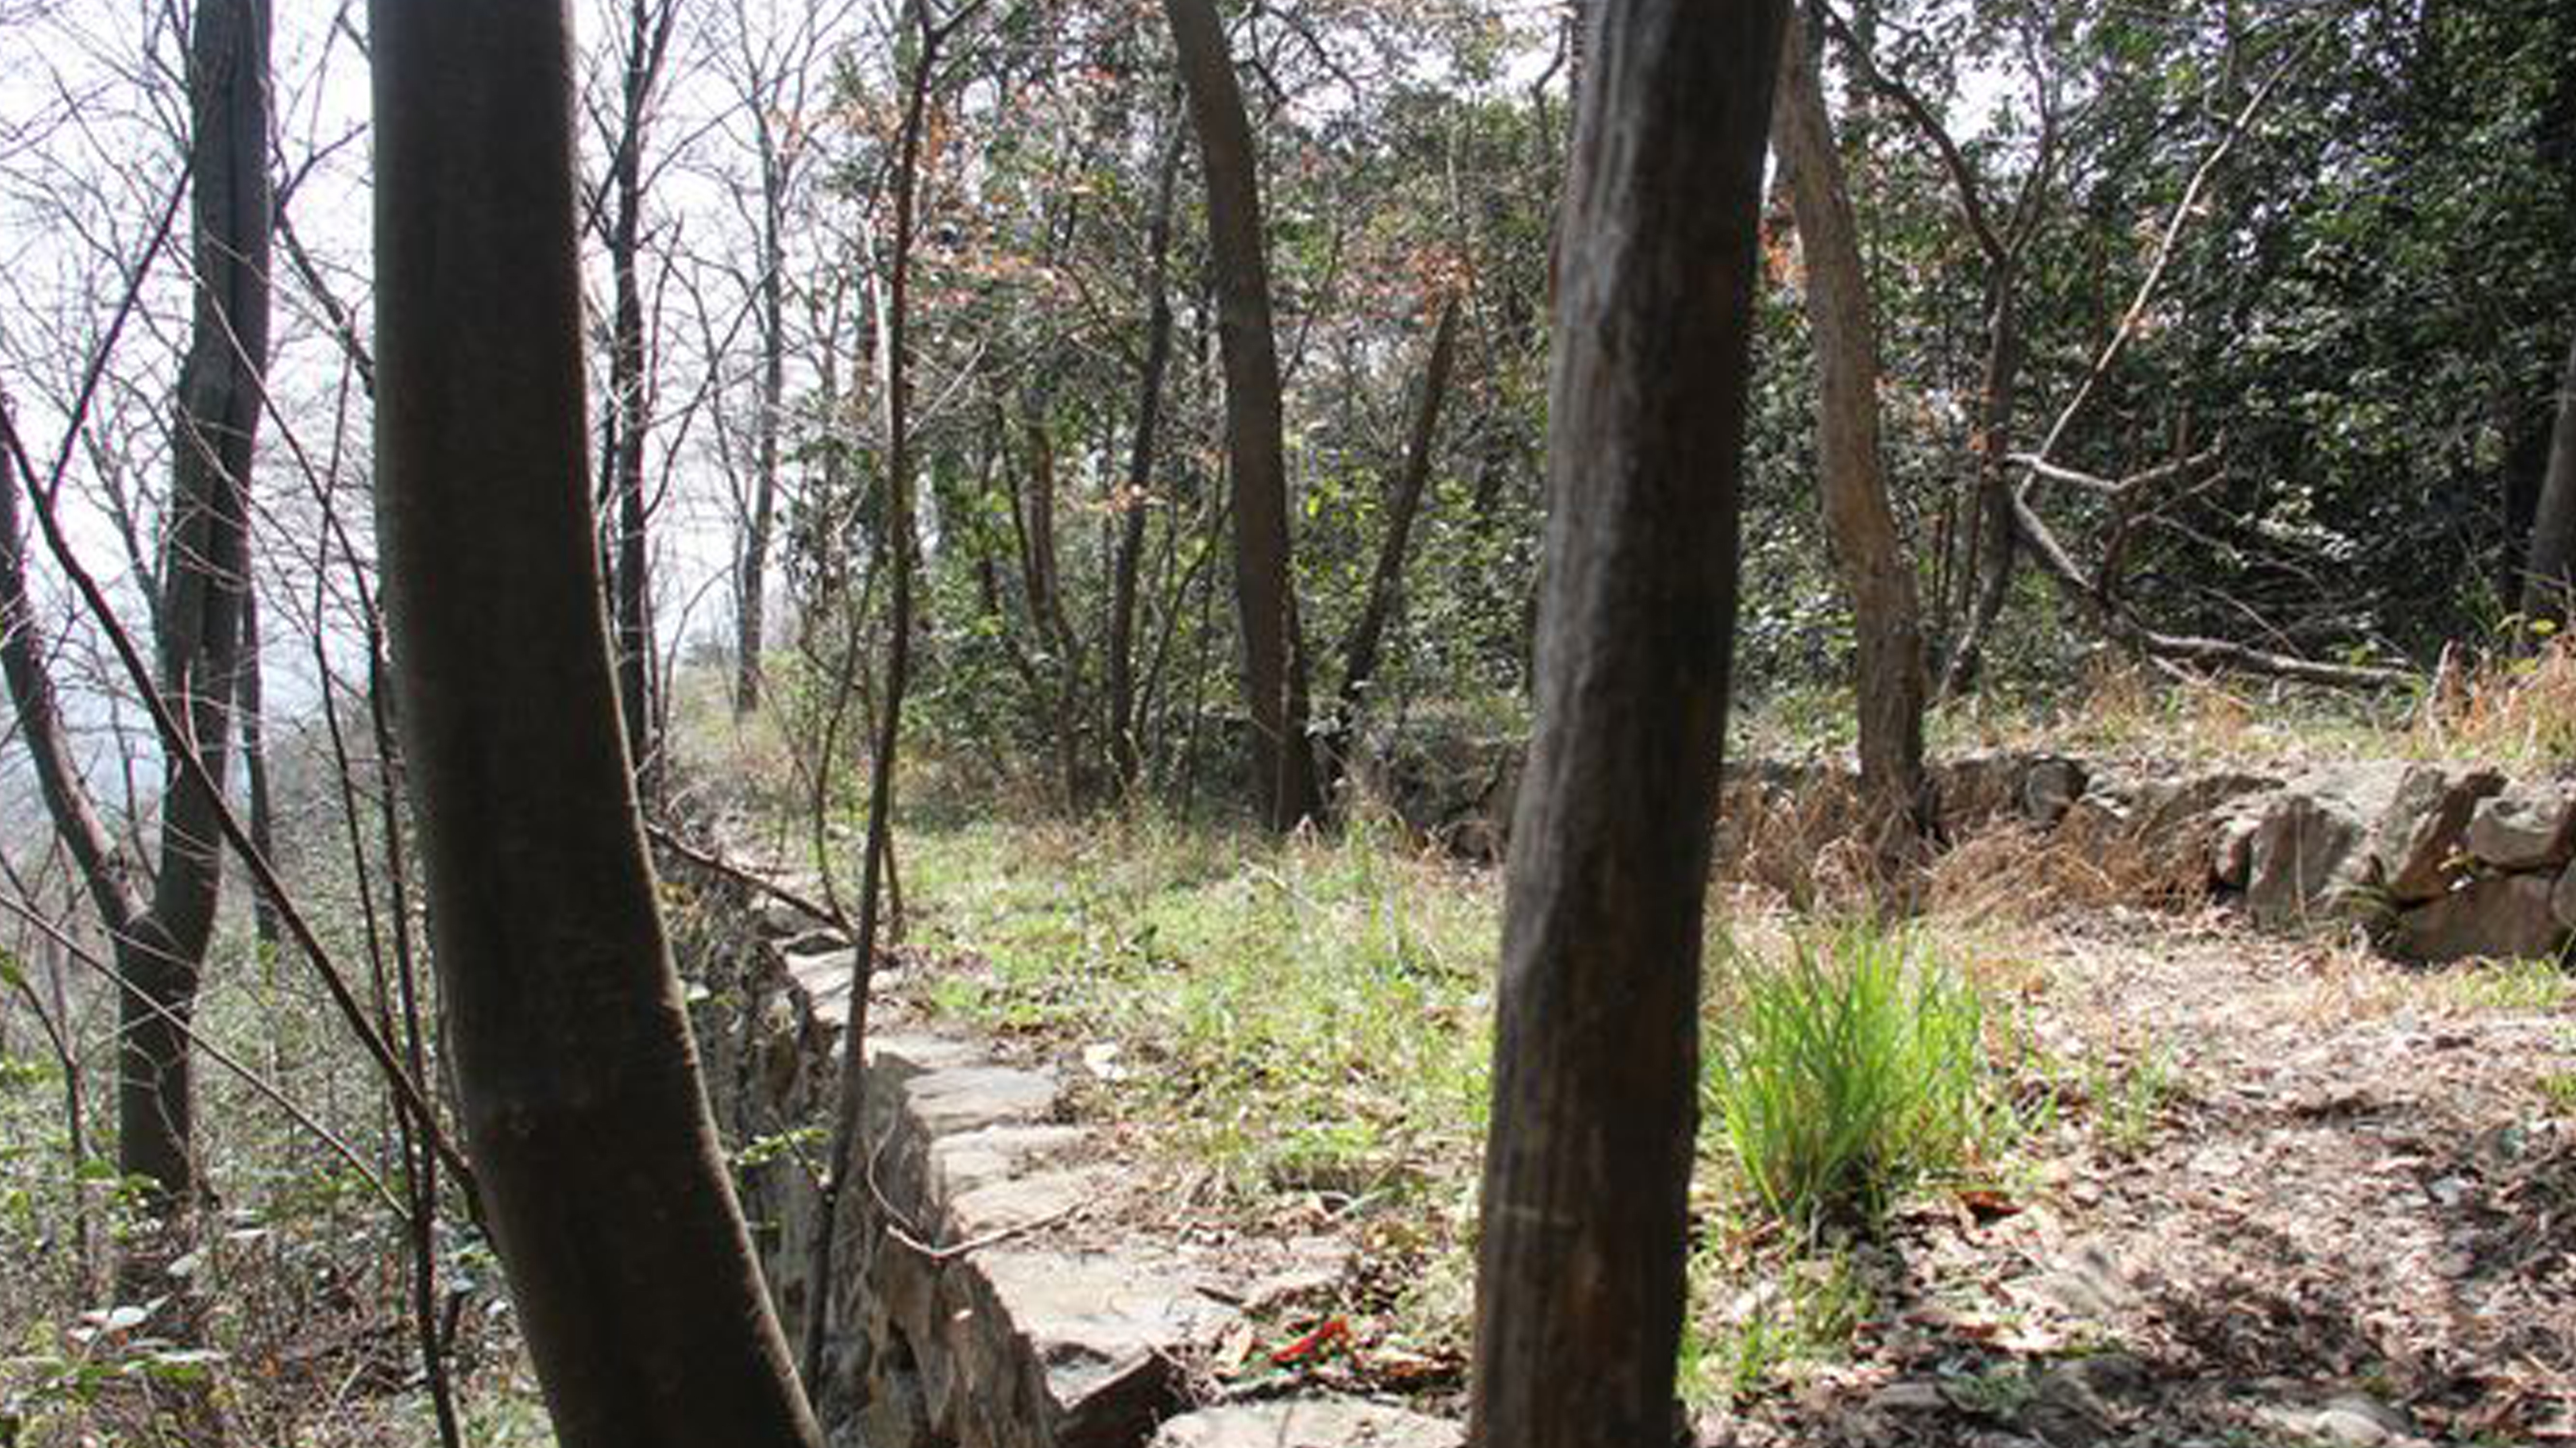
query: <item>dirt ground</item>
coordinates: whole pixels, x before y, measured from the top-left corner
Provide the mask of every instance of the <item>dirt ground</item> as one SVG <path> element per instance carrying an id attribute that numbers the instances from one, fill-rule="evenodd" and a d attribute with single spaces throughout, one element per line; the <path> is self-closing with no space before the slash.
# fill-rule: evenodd
<path id="1" fill-rule="evenodd" d="M 2017 933 L 1982 969 L 2027 993 L 2026 1028 L 2041 1053 L 2113 1063 L 2061 1088 L 2065 1111 L 2023 1146 L 2037 1160 L 1996 1193 L 1943 1198 L 1908 1213 L 1884 1245 L 1857 1251 L 1853 1268 L 1875 1299 L 1848 1361 L 1816 1367 L 1792 1387 L 1706 1411 L 1694 1427 L 1702 1445 L 1965 1444 L 1979 1447 L 2576 1442 L 2576 1126 L 2566 1093 L 2576 1067 L 2576 1008 L 2549 975 L 2466 977 L 2410 970 L 2350 949 L 2267 940 L 2219 921 L 2112 911 L 2084 927 Z"/>

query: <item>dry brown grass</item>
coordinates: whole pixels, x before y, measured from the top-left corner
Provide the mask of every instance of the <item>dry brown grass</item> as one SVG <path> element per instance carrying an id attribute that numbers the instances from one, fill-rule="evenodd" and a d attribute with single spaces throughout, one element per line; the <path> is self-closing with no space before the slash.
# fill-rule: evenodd
<path id="1" fill-rule="evenodd" d="M 2530 656 L 2492 656 L 2475 661 L 2447 655 L 2416 715 L 2406 740 L 2411 752 L 2438 757 L 2470 757 L 2553 766 L 2576 764 L 2576 644 L 2562 636 Z"/>

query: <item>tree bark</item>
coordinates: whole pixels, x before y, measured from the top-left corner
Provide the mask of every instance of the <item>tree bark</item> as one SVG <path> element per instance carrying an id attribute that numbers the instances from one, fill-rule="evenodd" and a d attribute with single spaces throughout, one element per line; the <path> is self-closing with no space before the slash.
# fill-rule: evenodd
<path id="1" fill-rule="evenodd" d="M 756 472 L 750 509 L 739 546 L 736 586 L 736 662 L 732 707 L 738 716 L 750 713 L 759 704 L 765 636 L 766 565 L 778 494 L 785 362 L 784 244 L 787 168 L 766 104 L 754 104 L 752 120 L 758 145 L 761 183 L 761 249 L 757 307 L 761 364 L 754 423 Z"/>
<path id="2" fill-rule="evenodd" d="M 240 742 L 245 766 L 248 824 L 254 848 L 274 866 L 276 861 L 274 809 L 264 716 L 264 681 L 260 647 L 259 614 L 256 591 L 245 578 L 242 617 L 241 669 L 235 706 L 239 714 Z M 262 891 L 253 891 L 254 938 L 272 953 L 283 945 L 284 933 L 274 902 Z"/>
<path id="3" fill-rule="evenodd" d="M 1164 0 L 1201 155 L 1207 191 L 1212 264 L 1217 292 L 1235 521 L 1236 600 L 1245 656 L 1245 685 L 1252 726 L 1253 797 L 1265 821 L 1283 832 L 1320 812 L 1321 799 L 1308 725 L 1308 681 L 1293 581 L 1284 455 L 1282 386 L 1273 324 L 1254 150 L 1247 115 L 1213 0 Z"/>
<path id="4" fill-rule="evenodd" d="M 2563 625 L 2568 621 L 2571 589 L 2576 589 L 2576 342 L 2572 342 L 2560 384 L 2548 464 L 2534 520 L 2520 607 L 2527 619 Z"/>
<path id="5" fill-rule="evenodd" d="M 461 1106 L 491 1228 L 561 1441 L 568 1445 L 819 1445 L 764 1292 L 720 1152 L 662 929 L 620 722 L 586 483 L 580 284 L 575 245 L 571 35 L 565 7 L 503 0 L 378 0 L 373 9 L 377 175 L 377 302 L 383 390 L 378 416 L 378 522 L 405 747 Z"/>
<path id="6" fill-rule="evenodd" d="M 221 885 L 217 783 L 223 778 L 240 657 L 248 552 L 248 490 L 268 346 L 270 226 L 268 50 L 270 25 L 267 0 L 207 0 L 194 15 L 190 44 L 192 258 L 196 279 L 190 349 L 182 367 L 158 643 L 163 696 L 192 737 L 204 771 L 191 771 L 172 749 L 166 768 L 157 864 L 147 908 L 115 942 L 121 995 L 119 1109 L 120 1170 L 152 1180 L 163 1197 L 176 1202 L 194 1190 L 188 1030 Z"/>
<path id="7" fill-rule="evenodd" d="M 1346 767 L 1357 720 L 1375 675 L 1384 635 L 1399 594 L 1413 524 L 1429 478 L 1432 450 L 1453 367 L 1459 299 L 1454 293 L 1445 299 L 1435 329 L 1403 465 L 1392 493 L 1388 521 L 1360 618 L 1356 622 L 1344 650 L 1345 661 L 1326 766 L 1333 779 Z"/>
<path id="8" fill-rule="evenodd" d="M 1156 197 L 1148 231 L 1146 350 L 1139 378 L 1136 426 L 1123 493 L 1118 500 L 1119 522 L 1113 565 L 1111 610 L 1105 646 L 1107 724 L 1112 773 L 1122 794 L 1136 786 L 1141 762 L 1135 679 L 1136 609 L 1150 510 L 1148 506 L 1164 382 L 1172 349 L 1173 314 L 1168 293 L 1168 262 L 1182 131 L 1176 119 L 1158 170 Z"/>
<path id="9" fill-rule="evenodd" d="M 1516 812 L 1497 1014 L 1493 1107 L 1483 1186 L 1470 1442 L 1524 1448 L 1664 1445 L 1673 1437 L 1673 1384 L 1688 1249 L 1686 1195 L 1694 1154 L 1702 911 L 1722 753 L 1735 608 L 1738 488 L 1745 427 L 1761 175 L 1784 6 L 1772 0 L 1597 0 L 1567 192 L 1551 396 L 1551 490 L 1537 725 Z"/>
<path id="10" fill-rule="evenodd" d="M 611 405 L 608 413 L 611 487 L 615 511 L 612 587 L 620 703 L 631 763 L 648 799 L 658 794 L 660 748 L 657 734 L 645 454 L 651 399 L 640 265 L 643 188 L 641 160 L 649 116 L 676 10 L 672 0 L 629 0 L 620 131 L 614 142 L 609 183 L 608 250 L 612 276 Z"/>
<path id="11" fill-rule="evenodd" d="M 1803 14 L 1784 27 L 1772 139 L 1790 190 L 1805 266 L 1805 297 L 1817 368 L 1820 493 L 1829 539 L 1854 614 L 1857 643 L 1855 690 L 1862 791 L 1874 809 L 1918 832 L 1927 823 L 1922 725 L 1926 684 L 1913 568 L 1898 536 L 1882 464 L 1877 394 L 1880 368 L 1871 305 L 1853 210 Z"/>

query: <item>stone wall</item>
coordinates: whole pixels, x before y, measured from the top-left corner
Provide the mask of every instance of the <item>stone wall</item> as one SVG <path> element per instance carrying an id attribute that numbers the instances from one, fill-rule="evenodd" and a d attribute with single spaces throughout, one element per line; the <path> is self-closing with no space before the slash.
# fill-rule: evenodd
<path id="1" fill-rule="evenodd" d="M 2483 956 L 2559 958 L 2576 930 L 2576 781 L 2562 777 L 2510 779 L 2495 768 L 2457 763 L 2392 760 L 2328 764 L 2281 772 L 2085 760 L 2050 754 L 1976 753 L 1940 762 L 1932 770 L 1943 839 L 1954 842 L 1997 827 L 2021 828 L 2086 857 L 2129 860 L 2149 904 L 2213 900 L 2281 933 L 2337 933 L 2356 929 L 2397 958 L 2428 963 Z M 1722 811 L 1720 865 L 1750 847 L 1746 832 L 1795 808 L 1809 812 L 1799 825 L 1822 839 L 1856 827 L 1858 815 L 1850 771 L 1833 765 L 1755 765 L 1730 769 Z"/>
<path id="2" fill-rule="evenodd" d="M 2019 828 L 2095 861 L 2118 861 L 2140 904 L 2179 904 L 2214 898 L 2274 932 L 2331 933 L 2358 928 L 2392 956 L 2429 962 L 2480 956 L 2552 957 L 2566 952 L 2576 922 L 2576 779 L 2530 775 L 2516 780 L 2489 766 L 2388 759 L 2271 770 L 2086 759 L 2038 752 L 1974 752 L 1938 760 L 1930 768 L 1940 840 L 1953 844 L 1998 827 Z M 1774 884 L 1764 867 L 1786 858 L 1799 871 L 1864 828 L 1852 769 L 1839 763 L 1749 761 L 1729 763 L 1715 849 L 1720 874 Z M 1507 744 L 1482 737 L 1435 762 L 1385 750 L 1362 778 L 1380 802 L 1419 834 L 1478 858 L 1498 855 L 1506 839 L 1516 767 Z"/>
<path id="3" fill-rule="evenodd" d="M 1347 1265 L 1343 1246 L 1327 1239 L 1193 1243 L 1113 1210 L 1132 1171 L 1098 1132 L 1071 1119 L 1055 1072 L 1002 1063 L 973 1042 L 921 1031 L 888 999 L 871 1007 L 883 1024 L 870 1044 L 863 1179 L 843 1194 L 834 1321 L 820 1406 L 830 1443 L 874 1448 L 1299 1448 L 1456 1448 L 1454 1425 L 1387 1406 L 1303 1394 L 1228 1405 L 1206 1365 L 1285 1292 L 1333 1293 Z M 753 907 L 732 883 L 682 875 L 697 903 L 680 943 L 711 1100 L 736 1161 L 742 1199 L 781 1319 L 795 1335 L 815 1290 L 808 1248 L 819 1203 L 812 1166 L 823 1154 L 852 954 L 846 942 L 777 906 Z M 896 973 L 878 982 L 889 995 L 902 985 Z"/>

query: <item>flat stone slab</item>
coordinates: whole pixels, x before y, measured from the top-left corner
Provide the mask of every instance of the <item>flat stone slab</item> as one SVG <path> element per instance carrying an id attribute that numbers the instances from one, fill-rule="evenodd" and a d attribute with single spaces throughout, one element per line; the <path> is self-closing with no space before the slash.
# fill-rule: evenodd
<path id="1" fill-rule="evenodd" d="M 1075 1148 L 1088 1138 L 1080 1127 L 1065 1125 L 1026 1125 L 1004 1124 L 942 1137 L 931 1144 L 929 1154 L 932 1188 L 940 1197 L 953 1202 L 993 1184 L 1007 1181 Z"/>
<path id="2" fill-rule="evenodd" d="M 1114 1188 L 1115 1176 L 1103 1167 L 1048 1171 L 995 1181 L 950 1197 L 948 1210 L 953 1229 L 960 1238 L 971 1238 L 1067 1216 L 1087 1203 L 1106 1198 Z"/>
<path id="3" fill-rule="evenodd" d="M 1294 1399 L 1207 1409 L 1166 1421 L 1152 1440 L 1152 1448 L 1459 1448 L 1465 1437 L 1462 1425 L 1370 1402 L 1344 1399 Z"/>
<path id="4" fill-rule="evenodd" d="M 998 1065 L 961 1065 L 932 1070 L 903 1083 L 906 1108 L 925 1133 L 936 1137 L 1008 1123 L 1041 1123 L 1053 1116 L 1061 1092 L 1057 1081 L 1049 1075 Z"/>

